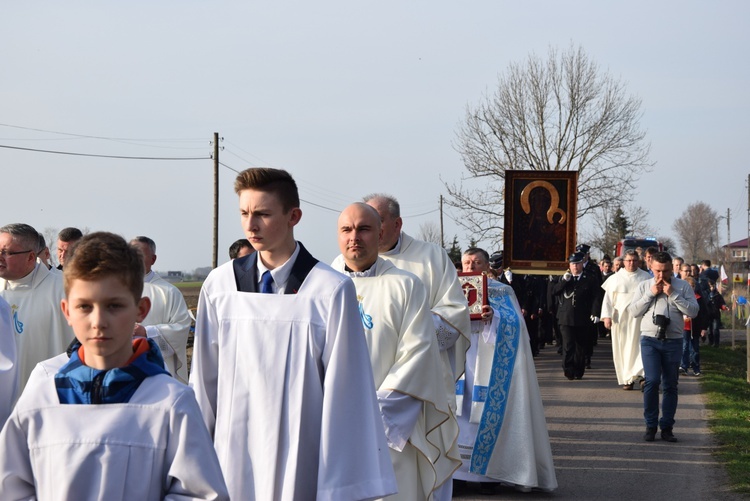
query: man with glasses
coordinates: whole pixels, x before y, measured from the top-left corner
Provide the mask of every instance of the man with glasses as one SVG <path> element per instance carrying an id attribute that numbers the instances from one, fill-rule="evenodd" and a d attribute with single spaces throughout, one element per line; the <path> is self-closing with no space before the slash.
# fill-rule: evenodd
<path id="1" fill-rule="evenodd" d="M 43 264 L 37 262 L 37 251 L 39 244 L 39 235 L 33 227 L 20 223 L 7 225 L 0 228 L 0 294 L 11 306 L 12 324 L 16 339 L 19 368 L 19 391 L 23 389 L 31 372 L 37 363 L 62 353 L 73 338 L 73 333 L 65 320 L 60 305 L 64 295 L 62 274 L 52 272 Z"/>
<path id="2" fill-rule="evenodd" d="M 604 295 L 601 311 L 601 318 L 605 327 L 611 330 L 612 352 L 618 383 L 625 390 L 632 390 L 636 382 L 643 379 L 643 365 L 640 348 L 640 327 L 641 319 L 633 316 L 628 312 L 628 307 L 640 282 L 650 279 L 649 273 L 639 268 L 640 261 L 636 250 L 627 250 L 623 258 L 624 270 L 613 275 L 602 284 Z"/>

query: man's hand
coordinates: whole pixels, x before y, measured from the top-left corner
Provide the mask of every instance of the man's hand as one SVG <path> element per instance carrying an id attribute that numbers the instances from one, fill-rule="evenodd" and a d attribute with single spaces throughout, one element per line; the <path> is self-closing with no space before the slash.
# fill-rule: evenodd
<path id="1" fill-rule="evenodd" d="M 612 325 L 612 319 L 610 318 L 602 318 L 603 323 L 606 329 L 611 329 Z"/>
<path id="2" fill-rule="evenodd" d="M 492 319 L 494 315 L 492 308 L 490 305 L 483 305 L 482 307 L 482 311 L 481 316 L 483 321 L 486 322 L 490 322 Z"/>

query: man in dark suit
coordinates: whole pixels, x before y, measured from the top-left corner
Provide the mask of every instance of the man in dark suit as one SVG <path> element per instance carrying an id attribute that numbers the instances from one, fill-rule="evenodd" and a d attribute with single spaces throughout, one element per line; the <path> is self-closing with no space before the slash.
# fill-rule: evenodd
<path id="1" fill-rule="evenodd" d="M 565 376 L 570 380 L 582 378 L 585 371 L 587 346 L 590 342 L 592 327 L 592 322 L 598 314 L 596 307 L 598 291 L 600 284 L 598 278 L 592 276 L 583 269 L 584 253 L 578 252 L 569 256 L 569 269 L 556 284 L 552 285 L 552 294 L 559 299 L 557 318 L 562 335 L 563 345 L 563 368 Z"/>

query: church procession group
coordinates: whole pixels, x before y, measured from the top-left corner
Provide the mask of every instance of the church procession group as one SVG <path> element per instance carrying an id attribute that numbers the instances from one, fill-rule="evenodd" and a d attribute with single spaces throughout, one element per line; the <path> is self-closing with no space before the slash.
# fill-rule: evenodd
<path id="1" fill-rule="evenodd" d="M 58 269 L 49 265 L 49 251 L 39 232 L 24 223 L 0 227 L 0 425 L 0 499 L 196 499 L 277 500 L 452 499 L 454 487 L 492 493 L 499 485 L 525 492 L 558 488 L 526 318 L 511 284 L 488 278 L 489 303 L 473 321 L 453 262 L 440 246 L 415 239 L 403 231 L 398 201 L 384 194 L 369 195 L 343 209 L 336 222 L 340 255 L 329 265 L 318 261 L 293 234 L 302 217 L 296 183 L 288 171 L 256 167 L 239 173 L 235 181 L 242 229 L 254 251 L 213 269 L 202 286 L 197 309 L 191 367 L 185 353 L 192 319 L 180 291 L 153 272 L 157 243 L 143 235 L 128 241 L 105 231 L 82 235 L 72 227 L 58 235 Z M 462 255 L 462 271 L 492 273 L 489 254 L 474 247 Z M 574 337 L 561 322 L 566 376 L 580 377 Z M 562 278 L 561 295 L 568 298 L 565 285 L 576 279 Z"/>

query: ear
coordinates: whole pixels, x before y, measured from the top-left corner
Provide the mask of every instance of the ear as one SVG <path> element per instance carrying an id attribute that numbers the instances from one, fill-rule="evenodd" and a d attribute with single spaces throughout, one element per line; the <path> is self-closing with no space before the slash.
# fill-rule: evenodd
<path id="1" fill-rule="evenodd" d="M 151 302 L 149 297 L 145 296 L 139 300 L 137 305 L 138 311 L 136 322 L 141 323 L 148 314 L 151 308 Z"/>
<path id="2" fill-rule="evenodd" d="M 151 259 L 151 263 L 149 264 L 154 265 L 155 263 L 157 258 L 158 257 L 154 254 Z"/>
<path id="3" fill-rule="evenodd" d="M 294 208 L 290 210 L 289 221 L 289 226 L 292 227 L 297 225 L 301 219 L 302 215 L 302 212 L 300 208 Z"/>
<path id="4" fill-rule="evenodd" d="M 65 298 L 61 300 L 61 308 L 62 312 L 65 317 L 68 324 L 71 325 L 70 322 L 69 304 L 67 298 Z"/>
<path id="5" fill-rule="evenodd" d="M 400 233 L 402 228 L 403 222 L 401 217 L 399 216 L 395 221 L 395 225 L 399 233 Z"/>

